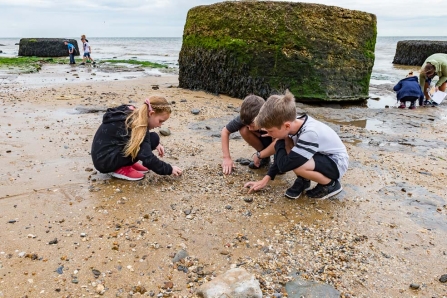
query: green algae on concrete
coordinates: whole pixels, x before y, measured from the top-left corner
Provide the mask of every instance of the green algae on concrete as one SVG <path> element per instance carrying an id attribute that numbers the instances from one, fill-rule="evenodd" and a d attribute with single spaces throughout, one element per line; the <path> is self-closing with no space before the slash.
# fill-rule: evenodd
<path id="1" fill-rule="evenodd" d="M 6 70 L 6 72 L 15 73 L 30 73 L 39 71 L 41 69 L 42 65 L 46 63 L 51 64 L 68 64 L 68 60 L 65 58 L 52 58 L 30 57 L 0 57 L 0 70 Z"/>
<path id="2" fill-rule="evenodd" d="M 110 63 L 114 64 L 121 63 L 127 64 L 138 65 L 142 67 L 155 68 L 167 68 L 167 65 L 157 63 L 148 61 L 141 61 L 132 59 L 122 60 L 114 59 L 110 59 L 108 60 L 102 60 L 99 62 L 104 63 Z"/>
<path id="3" fill-rule="evenodd" d="M 251 93 L 257 94 L 265 98 L 274 93 L 280 93 L 289 88 L 299 101 L 343 101 L 364 99 L 368 97 L 370 75 L 374 62 L 374 50 L 376 39 L 376 17 L 372 14 L 335 7 L 315 4 L 265 1 L 266 2 L 235 1 L 195 7 L 189 10 L 184 30 L 182 47 L 179 58 L 179 87 L 204 90 L 215 93 L 222 93 L 241 98 Z"/>

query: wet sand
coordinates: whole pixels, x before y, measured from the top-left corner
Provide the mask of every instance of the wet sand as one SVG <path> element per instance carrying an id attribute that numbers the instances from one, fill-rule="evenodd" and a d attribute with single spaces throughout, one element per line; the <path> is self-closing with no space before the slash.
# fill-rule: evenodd
<path id="1" fill-rule="evenodd" d="M 220 129 L 236 114 L 241 103 L 239 99 L 176 88 L 178 81 L 175 75 L 149 76 L 136 72 L 106 77 L 105 73 L 80 67 L 75 70 L 79 78 L 69 78 L 73 69 L 63 65 L 44 70 L 40 73 L 0 79 L 0 100 L 3 112 L 0 123 L 2 149 L 0 153 L 3 169 L 0 174 L 0 218 L 4 228 L 0 233 L 0 297 L 76 297 L 89 296 L 120 297 L 147 295 L 157 297 L 190 297 L 201 284 L 233 267 L 244 267 L 259 279 L 265 297 L 273 297 L 274 293 L 286 294 L 284 284 L 298 274 L 307 279 L 330 283 L 346 297 L 446 297 L 447 285 L 438 280 L 447 270 L 446 142 L 446 109 L 444 104 L 437 108 L 419 108 L 415 110 L 377 109 L 355 107 L 297 105 L 315 118 L 325 121 L 339 133 L 350 154 L 350 168 L 342 180 L 344 191 L 332 200 L 312 200 L 304 196 L 295 201 L 284 198 L 284 191 L 294 180 L 291 172 L 279 177 L 263 191 L 249 196 L 243 188 L 244 182 L 261 178 L 267 170 L 253 170 L 238 164 L 234 174 L 225 177 L 221 172 Z M 142 104 L 144 97 L 158 93 L 173 102 L 173 113 L 166 125 L 173 133 L 160 139 L 166 150 L 165 160 L 184 169 L 184 176 L 177 178 L 147 174 L 144 180 L 137 182 L 122 181 L 94 171 L 89 154 L 92 138 L 101 121 L 103 112 L 85 113 L 88 109 L 99 110 L 124 103 Z M 230 141 L 232 158 L 249 158 L 254 152 L 241 139 L 235 138 Z M 392 94 L 387 86 L 374 86 L 374 93 L 386 97 Z M 172 259 L 182 248 L 190 254 L 185 260 L 173 263 Z M 201 109 L 197 116 L 190 113 L 193 108 Z"/>

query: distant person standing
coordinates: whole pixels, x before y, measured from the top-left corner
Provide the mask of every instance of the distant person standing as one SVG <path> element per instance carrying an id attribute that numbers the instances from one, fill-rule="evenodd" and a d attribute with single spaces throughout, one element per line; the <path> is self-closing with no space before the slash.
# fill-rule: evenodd
<path id="1" fill-rule="evenodd" d="M 89 44 L 87 39 L 86 39 L 85 35 L 82 35 L 81 38 L 81 42 L 82 40 L 84 54 L 83 55 L 83 60 L 81 64 L 81 65 L 85 65 L 86 60 L 89 60 L 92 64 L 96 64 L 96 63 L 91 56 L 91 48 Z"/>
<path id="2" fill-rule="evenodd" d="M 422 66 L 419 77 L 419 83 L 422 90 L 425 96 L 424 105 L 432 105 L 434 106 L 438 104 L 432 101 L 431 100 L 428 92 L 432 79 L 436 76 L 440 77 L 438 81 L 435 85 L 435 90 L 445 92 L 447 85 L 447 54 L 441 53 L 437 53 L 432 55 L 427 58 Z"/>
<path id="3" fill-rule="evenodd" d="M 74 57 L 75 53 L 75 49 L 74 45 L 70 43 L 66 40 L 65 39 L 64 43 L 68 48 L 69 56 L 70 60 L 70 64 L 75 64 L 75 60 Z"/>

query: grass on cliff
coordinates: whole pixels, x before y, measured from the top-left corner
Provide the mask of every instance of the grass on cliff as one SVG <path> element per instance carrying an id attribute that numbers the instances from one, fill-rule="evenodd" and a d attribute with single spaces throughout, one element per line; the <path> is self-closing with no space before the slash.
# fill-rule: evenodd
<path id="1" fill-rule="evenodd" d="M 102 60 L 99 62 L 104 63 L 106 62 L 115 64 L 118 63 L 123 63 L 127 64 L 138 65 L 142 67 L 155 68 L 167 68 L 167 66 L 162 64 L 146 61 L 140 61 L 131 59 L 125 60 L 118 60 L 112 59 L 114 60 Z"/>

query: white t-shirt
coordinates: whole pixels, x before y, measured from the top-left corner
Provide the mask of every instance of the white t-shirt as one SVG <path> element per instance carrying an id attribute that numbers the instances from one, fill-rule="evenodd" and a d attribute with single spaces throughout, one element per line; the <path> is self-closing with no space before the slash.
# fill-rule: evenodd
<path id="1" fill-rule="evenodd" d="M 85 53 L 89 53 L 90 52 L 89 47 L 89 43 L 88 42 L 84 42 L 83 45 L 84 54 Z"/>
<path id="2" fill-rule="evenodd" d="M 339 172 L 341 178 L 348 168 L 349 160 L 348 154 L 345 146 L 335 131 L 325 124 L 307 115 L 307 118 L 302 126 L 296 135 L 289 135 L 293 140 L 295 145 L 292 149 L 292 151 L 308 159 L 312 158 L 316 152 L 326 155 L 334 161 L 337 165 Z M 303 118 L 303 116 L 298 117 L 299 118 Z"/>

